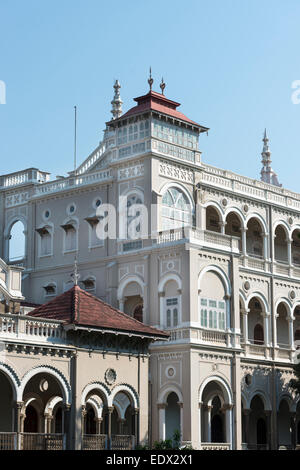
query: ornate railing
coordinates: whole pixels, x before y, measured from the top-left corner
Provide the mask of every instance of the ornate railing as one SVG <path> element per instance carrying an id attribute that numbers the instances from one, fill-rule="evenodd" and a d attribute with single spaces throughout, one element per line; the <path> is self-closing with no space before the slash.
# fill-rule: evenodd
<path id="1" fill-rule="evenodd" d="M 185 340 L 197 342 L 202 343 L 206 343 L 218 345 L 225 346 L 229 343 L 230 338 L 228 338 L 229 333 L 225 333 L 224 331 L 210 330 L 209 329 L 190 327 L 192 328 L 179 328 L 171 330 L 167 330 L 170 335 L 170 341 L 174 341 Z"/>
<path id="2" fill-rule="evenodd" d="M 82 450 L 102 450 L 107 449 L 107 435 L 98 434 L 100 435 L 92 434 L 84 434 L 82 438 Z"/>
<path id="3" fill-rule="evenodd" d="M 135 446 L 135 437 L 131 435 L 112 435 L 111 438 L 111 449 L 114 450 L 133 450 Z"/>
<path id="4" fill-rule="evenodd" d="M 158 245 L 180 241 L 185 240 L 188 242 L 199 243 L 203 246 L 217 248 L 228 251 L 233 251 L 238 253 L 240 248 L 239 245 L 240 240 L 236 237 L 234 237 L 216 232 L 188 227 L 184 227 L 176 229 L 172 229 L 168 231 L 163 231 L 158 233 L 156 240 L 156 244 Z"/>
<path id="5" fill-rule="evenodd" d="M 210 450 L 208 451 L 215 450 L 230 450 L 230 443 L 201 443 L 200 448 L 202 450 Z"/>
<path id="6" fill-rule="evenodd" d="M 20 449 L 23 450 L 65 450 L 65 438 L 64 434 L 51 434 L 29 433 L 20 433 Z"/>
<path id="7" fill-rule="evenodd" d="M 0 450 L 17 450 L 18 446 L 18 444 L 17 433 L 11 432 L 6 433 L 4 432 L 0 432 Z"/>
<path id="8" fill-rule="evenodd" d="M 106 181 L 112 178 L 111 170 L 101 170 L 96 172 L 79 175 L 53 181 L 35 187 L 33 197 L 37 197 L 66 190 L 99 182 Z"/>
<path id="9" fill-rule="evenodd" d="M 19 339 L 27 339 L 34 342 L 66 343 L 66 337 L 65 332 L 62 327 L 62 323 L 56 320 L 44 320 L 32 317 L 28 315 L 0 314 L 0 338 Z"/>

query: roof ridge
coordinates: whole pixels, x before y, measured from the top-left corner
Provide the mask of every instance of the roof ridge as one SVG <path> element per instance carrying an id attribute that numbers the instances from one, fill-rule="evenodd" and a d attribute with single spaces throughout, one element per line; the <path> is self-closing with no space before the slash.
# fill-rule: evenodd
<path id="1" fill-rule="evenodd" d="M 42 304 L 38 304 L 40 305 L 34 309 L 30 314 L 35 311 L 37 311 L 42 308 L 44 308 L 44 307 L 52 304 L 58 301 L 61 297 L 66 296 L 66 294 L 70 293 L 71 290 L 74 289 L 75 286 L 73 286 L 73 287 L 62 293 L 55 297 L 55 298 L 48 301 Z"/>

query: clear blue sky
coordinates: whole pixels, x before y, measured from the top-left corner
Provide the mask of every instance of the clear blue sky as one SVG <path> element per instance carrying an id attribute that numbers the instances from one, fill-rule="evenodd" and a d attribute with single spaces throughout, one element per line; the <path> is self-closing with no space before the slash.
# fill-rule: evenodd
<path id="1" fill-rule="evenodd" d="M 74 104 L 78 106 L 78 162 L 82 161 L 97 145 L 102 136 L 105 121 L 110 120 L 113 79 L 118 78 L 122 86 L 121 93 L 125 110 L 132 106 L 132 98 L 147 92 L 148 69 L 151 64 L 157 90 L 162 75 L 166 81 L 165 95 L 182 103 L 180 110 L 194 120 L 210 127 L 209 137 L 201 136 L 200 145 L 205 162 L 259 179 L 263 129 L 268 128 L 274 169 L 285 187 L 300 192 L 299 178 L 300 162 L 300 105 L 291 104 L 292 82 L 300 78 L 300 0 L 185 0 L 121 0 L 108 1 L 96 0 L 0 0 L 0 80 L 5 81 L 7 88 L 6 105 L 0 105 L 0 150 L 2 174 L 33 166 L 51 172 L 53 177 L 71 170 L 73 165 L 73 122 Z"/>

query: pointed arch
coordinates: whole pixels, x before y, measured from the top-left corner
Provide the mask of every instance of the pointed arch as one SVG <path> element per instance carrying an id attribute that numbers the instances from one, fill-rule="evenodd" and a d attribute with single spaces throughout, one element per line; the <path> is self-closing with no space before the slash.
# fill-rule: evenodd
<path id="1" fill-rule="evenodd" d="M 117 292 L 117 298 L 118 300 L 122 300 L 125 287 L 130 283 L 133 282 L 135 282 L 140 286 L 142 295 L 143 297 L 144 293 L 144 287 L 145 285 L 143 279 L 139 276 L 135 274 L 136 275 L 129 275 L 124 278 L 120 283 Z"/>
<path id="2" fill-rule="evenodd" d="M 60 386 L 63 397 L 64 403 L 71 405 L 72 401 L 72 397 L 71 388 L 65 376 L 57 369 L 51 366 L 48 366 L 38 366 L 25 373 L 23 377 L 19 388 L 17 397 L 18 401 L 22 401 L 25 388 L 30 379 L 39 373 L 43 373 L 48 374 L 54 377 L 58 382 Z"/>
<path id="3" fill-rule="evenodd" d="M 264 313 L 269 313 L 269 309 L 268 302 L 264 295 L 262 293 L 256 292 L 252 292 L 249 296 L 246 303 L 246 308 L 248 309 L 250 301 L 254 298 L 256 297 L 257 299 L 261 301 L 261 306 Z"/>
<path id="4" fill-rule="evenodd" d="M 104 383 L 100 382 L 92 382 L 85 386 L 81 394 L 81 405 L 84 406 L 86 402 L 87 396 L 88 396 L 90 392 L 95 391 L 93 390 L 100 392 L 100 396 L 101 394 L 105 399 L 107 404 L 109 399 L 110 391 L 109 389 Z"/>
<path id="5" fill-rule="evenodd" d="M 198 289 L 200 289 L 201 280 L 205 273 L 210 272 L 215 272 L 221 278 L 225 291 L 226 295 L 231 296 L 231 286 L 230 281 L 227 275 L 219 266 L 215 265 L 208 265 L 201 270 L 198 277 Z"/>
<path id="6" fill-rule="evenodd" d="M 128 395 L 134 408 L 137 409 L 139 408 L 139 399 L 138 394 L 134 388 L 131 385 L 127 384 L 118 384 L 120 385 L 116 385 L 111 391 L 111 393 L 108 399 L 108 406 L 112 407 L 115 396 L 120 392 L 123 392 Z"/>
<path id="7" fill-rule="evenodd" d="M 233 404 L 233 400 L 232 393 L 229 383 L 222 376 L 218 375 L 211 375 L 213 376 L 206 377 L 202 382 L 200 385 L 198 395 L 198 401 L 200 404 L 203 400 L 202 401 L 203 392 L 206 386 L 207 385 L 211 382 L 216 382 L 220 387 L 224 395 L 224 399 L 226 400 L 226 404 Z"/>
<path id="8" fill-rule="evenodd" d="M 173 392 L 174 393 L 178 396 L 179 402 L 182 402 L 183 404 L 183 395 L 181 389 L 175 384 L 169 384 L 161 390 L 159 394 L 158 401 L 157 403 L 160 404 L 166 404 L 168 396 Z"/>

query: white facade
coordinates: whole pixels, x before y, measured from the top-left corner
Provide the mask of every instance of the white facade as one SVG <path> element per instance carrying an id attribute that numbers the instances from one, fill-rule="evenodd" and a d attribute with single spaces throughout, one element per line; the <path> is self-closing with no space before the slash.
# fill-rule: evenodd
<path id="1" fill-rule="evenodd" d="M 198 145 L 198 137 L 206 129 L 178 115 L 152 108 L 138 109 L 121 115 L 119 90 L 117 85 L 113 106 L 114 119 L 107 123 L 104 139 L 90 156 L 70 176 L 50 181 L 49 174 L 33 168 L 0 177 L 1 210 L 0 255 L 5 261 L 24 266 L 23 289 L 27 301 L 43 303 L 71 287 L 70 274 L 77 254 L 81 285 L 104 300 L 147 324 L 170 331 L 170 342 L 151 345 L 149 392 L 151 396 L 150 437 L 152 441 L 171 437 L 175 428 L 180 430 L 182 442 L 197 448 L 220 447 L 236 449 L 258 446 L 276 448 L 280 445 L 292 446 L 300 440 L 300 406 L 288 386 L 291 375 L 296 342 L 300 337 L 300 195 L 275 185 L 241 176 L 203 163 Z M 120 196 L 124 197 L 128 207 L 137 204 L 156 207 L 148 217 L 148 238 L 130 240 L 126 228 L 117 225 L 117 239 L 99 240 L 96 234 L 97 208 L 106 203 L 112 204 L 118 213 Z M 17 260 L 10 259 L 9 247 L 11 230 L 17 221 L 23 222 L 24 231 L 25 257 Z M 270 162 L 269 148 L 264 178 Z M 155 93 L 152 100 L 166 99 Z"/>

